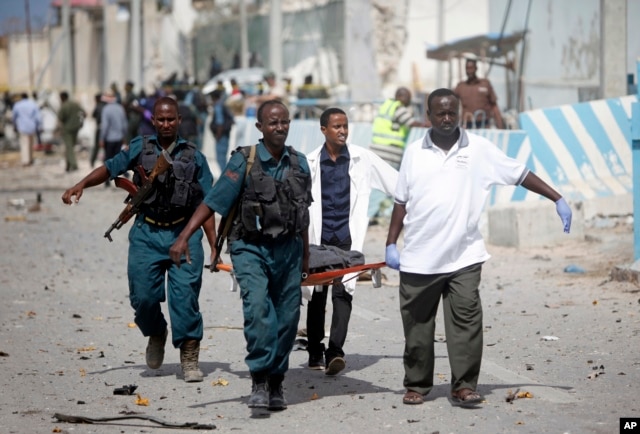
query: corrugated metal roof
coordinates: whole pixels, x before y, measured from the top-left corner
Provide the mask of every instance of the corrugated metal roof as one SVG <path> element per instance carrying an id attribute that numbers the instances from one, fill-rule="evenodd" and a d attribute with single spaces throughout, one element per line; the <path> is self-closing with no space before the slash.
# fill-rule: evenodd
<path id="1" fill-rule="evenodd" d="M 86 7 L 91 8 L 100 7 L 104 6 L 102 0 L 70 0 L 69 3 L 70 7 Z M 54 7 L 62 7 L 63 3 L 63 0 L 54 0 L 50 3 Z"/>
<path id="2" fill-rule="evenodd" d="M 501 35 L 498 33 L 491 33 L 454 40 L 435 47 L 430 47 L 427 51 L 427 58 L 439 60 L 449 60 L 450 58 L 461 57 L 468 53 L 472 53 L 479 57 L 501 57 L 514 49 L 517 44 L 521 41 L 526 33 L 525 31 L 518 31 Z"/>

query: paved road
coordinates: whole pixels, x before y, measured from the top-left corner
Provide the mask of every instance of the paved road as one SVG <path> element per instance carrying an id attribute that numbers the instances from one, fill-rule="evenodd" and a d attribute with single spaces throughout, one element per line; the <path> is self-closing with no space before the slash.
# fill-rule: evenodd
<path id="1" fill-rule="evenodd" d="M 424 406 L 402 405 L 402 362 L 403 338 L 398 309 L 397 273 L 386 268 L 384 286 L 375 290 L 367 281 L 358 286 L 347 346 L 347 369 L 334 379 L 306 369 L 306 352 L 294 350 L 285 386 L 290 409 L 280 413 L 253 416 L 246 405 L 251 382 L 244 360 L 241 307 L 238 294 L 229 291 L 229 276 L 223 273 L 206 273 L 201 301 L 206 327 L 200 363 L 206 375 L 204 383 L 188 384 L 179 379 L 179 352 L 169 347 L 163 368 L 150 372 L 144 364 L 145 339 L 130 324 L 133 320 L 127 297 L 126 260 L 127 228 L 113 233 L 113 244 L 101 236 L 121 210 L 124 193 L 99 186 L 86 192 L 79 205 L 65 207 L 59 199 L 63 189 L 89 170 L 83 160 L 80 173 L 65 175 L 58 159 L 50 158 L 30 169 L 0 168 L 0 243 L 3 247 L 0 278 L 0 390 L 0 431 L 8 433 L 153 433 L 158 425 L 135 419 L 109 424 L 79 425 L 55 421 L 54 413 L 100 418 L 136 412 L 176 423 L 214 424 L 218 432 L 339 433 L 385 432 L 444 433 L 617 433 L 620 417 L 638 416 L 640 312 L 639 289 L 630 283 L 609 281 L 607 275 L 613 265 L 632 260 L 632 233 L 630 223 L 620 219 L 615 227 L 588 227 L 586 240 L 573 240 L 561 246 L 524 250 L 488 246 L 494 257 L 485 265 L 482 292 L 485 311 L 484 358 L 479 390 L 487 399 L 480 409 L 468 410 L 452 407 L 447 400 L 449 371 L 441 321 L 438 329 L 436 386 Z M 385 227 L 372 226 L 365 253 L 369 262 L 382 260 Z M 136 406 L 136 397 L 113 395 L 114 387 L 136 384 L 138 393 L 149 400 L 149 406 Z M 508 391 L 529 392 L 534 397 L 505 402 Z M 567 274 L 562 269 L 571 263 L 587 270 L 585 274 Z M 40 191 L 43 199 L 39 211 L 26 212 Z M 24 209 L 9 204 L 10 199 L 26 199 Z M 543 341 L 544 336 L 555 336 L 559 340 Z M 192 432 L 184 428 L 169 432 Z"/>

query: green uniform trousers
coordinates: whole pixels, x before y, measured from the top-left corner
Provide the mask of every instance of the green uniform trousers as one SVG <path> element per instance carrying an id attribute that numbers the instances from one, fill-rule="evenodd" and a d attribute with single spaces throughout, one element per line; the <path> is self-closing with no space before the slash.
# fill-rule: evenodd
<path id="1" fill-rule="evenodd" d="M 283 375 L 288 370 L 289 356 L 295 340 L 300 313 L 301 296 L 302 242 L 301 236 L 294 237 L 281 237 L 274 240 L 251 242 L 240 239 L 230 243 L 230 254 L 236 279 L 239 285 L 243 302 L 244 332 L 248 353 L 245 360 L 252 374 Z"/>
<path id="2" fill-rule="evenodd" d="M 171 323 L 171 336 L 174 347 L 179 348 L 185 340 L 202 340 L 203 332 L 203 320 L 199 308 L 199 294 L 201 289 L 204 258 L 204 250 L 202 245 L 203 231 L 199 228 L 188 241 L 191 263 L 186 263 L 184 256 L 179 267 L 169 258 L 169 250 L 186 224 L 184 223 L 173 227 L 161 228 L 145 223 L 143 214 L 139 214 L 129 233 L 128 275 L 130 296 L 130 302 L 135 311 L 135 321 L 144 336 L 159 335 L 167 328 L 167 322 L 161 309 L 161 303 L 168 299 L 168 311 Z"/>
<path id="3" fill-rule="evenodd" d="M 75 147 L 77 140 L 78 135 L 78 131 L 62 131 L 62 137 L 65 147 L 66 170 L 68 171 L 77 170 L 78 168 L 77 160 L 75 151 Z"/>
<path id="4" fill-rule="evenodd" d="M 446 340 L 451 372 L 451 390 L 455 391 L 465 388 L 476 390 L 480 370 L 483 346 L 482 309 L 479 291 L 482 264 L 475 264 L 451 273 L 429 275 L 401 272 L 399 294 L 400 306 L 405 338 L 405 347 L 403 358 L 405 371 L 404 386 L 408 389 L 425 395 L 429 393 L 433 387 L 435 356 L 434 351 L 435 323 L 440 297 L 442 296 Z"/>

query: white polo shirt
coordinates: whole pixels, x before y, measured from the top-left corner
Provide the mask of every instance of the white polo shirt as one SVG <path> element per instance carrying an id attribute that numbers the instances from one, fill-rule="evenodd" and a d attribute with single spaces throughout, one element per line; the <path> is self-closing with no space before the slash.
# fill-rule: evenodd
<path id="1" fill-rule="evenodd" d="M 406 148 L 402 162 L 395 194 L 395 201 L 406 206 L 406 215 L 404 219 L 404 246 L 400 255 L 400 271 L 423 274 L 449 273 L 473 264 L 486 261 L 490 256 L 486 250 L 478 225 L 484 205 L 492 185 L 519 185 L 529 172 L 524 164 L 509 157 L 488 140 L 480 136 L 462 130 L 458 141 L 447 154 L 431 142 L 429 129 L 425 137 L 410 144 Z"/>

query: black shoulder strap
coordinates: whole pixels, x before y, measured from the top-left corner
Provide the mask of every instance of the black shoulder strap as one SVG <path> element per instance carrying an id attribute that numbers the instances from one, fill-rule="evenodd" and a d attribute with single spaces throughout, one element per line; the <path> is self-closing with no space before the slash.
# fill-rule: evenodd
<path id="1" fill-rule="evenodd" d="M 236 215 L 239 205 L 242 193 L 241 191 L 236 202 L 232 207 L 228 215 L 220 221 L 219 232 L 218 236 L 222 237 L 222 241 L 226 238 L 230 230 Z M 246 160 L 245 181 L 252 168 L 253 167 L 256 155 L 256 150 L 257 146 L 255 145 L 248 147 L 241 147 L 237 150 L 242 153 Z"/>

